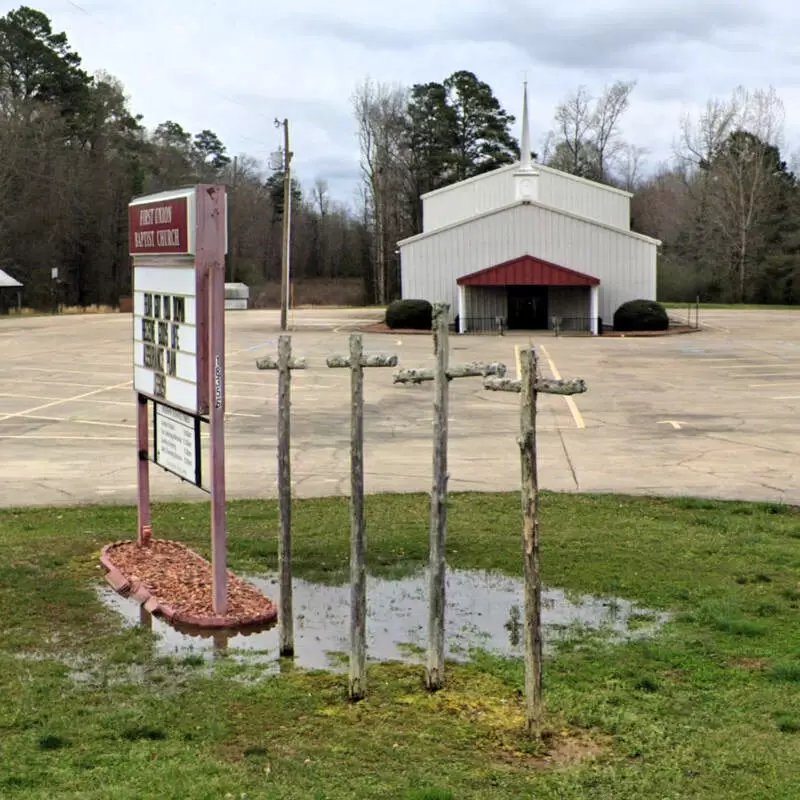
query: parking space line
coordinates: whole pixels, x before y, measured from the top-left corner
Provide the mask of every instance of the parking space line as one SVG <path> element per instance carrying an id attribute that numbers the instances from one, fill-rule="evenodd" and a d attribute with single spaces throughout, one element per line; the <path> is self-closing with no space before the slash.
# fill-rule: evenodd
<path id="1" fill-rule="evenodd" d="M 26 414 L 22 419 L 28 420 L 64 423 L 91 425 L 107 427 L 113 427 L 129 429 L 136 429 L 136 426 L 131 424 L 107 422 L 83 419 L 79 418 L 64 418 Z"/>
<path id="2" fill-rule="evenodd" d="M 40 368 L 27 365 L 15 366 L 15 371 L 22 370 L 47 373 L 48 375 L 59 374 L 76 374 L 80 375 L 95 374 L 108 376 L 108 370 L 99 370 L 90 369 L 80 370 L 60 368 Z"/>
<path id="3" fill-rule="evenodd" d="M 132 381 L 130 380 L 121 383 L 115 384 L 93 390 L 85 393 L 54 401 L 18 412 L 13 413 L 0 416 L 0 423 L 10 419 L 20 417 L 70 402 L 75 401 L 120 388 L 124 388 L 132 385 Z"/>
<path id="4" fill-rule="evenodd" d="M 781 396 L 771 397 L 770 399 L 777 401 L 797 400 L 800 399 L 800 395 L 793 395 L 789 396 Z"/>
<path id="5" fill-rule="evenodd" d="M 739 376 L 734 376 L 740 378 L 762 378 L 785 377 L 788 373 L 766 373 L 761 375 L 757 374 L 752 374 L 748 375 L 744 374 Z"/>
<path id="6" fill-rule="evenodd" d="M 736 370 L 734 371 L 753 369 L 791 368 L 799 365 L 791 363 L 777 363 L 775 364 L 753 364 L 737 366 L 711 366 L 710 369 L 715 370 L 725 370 L 729 371 Z"/>
<path id="7" fill-rule="evenodd" d="M 62 386 L 69 387 L 79 387 L 87 389 L 101 388 L 105 384 L 97 383 L 92 383 L 72 381 L 55 380 L 38 376 L 27 377 L 15 376 L 14 381 L 14 385 L 40 385 L 44 384 L 48 387 Z"/>
<path id="8" fill-rule="evenodd" d="M 572 396 L 564 396 L 564 399 L 572 415 L 574 421 L 577 428 L 581 429 L 585 429 L 586 425 L 581 413 Z M 544 345 L 539 345 L 540 349 L 547 359 L 553 376 L 557 380 L 562 380 L 561 375 Z"/>
<path id="9" fill-rule="evenodd" d="M 98 436 L 76 435 L 45 435 L 23 434 L 10 435 L 6 434 L 0 434 L 0 440 L 24 440 L 28 441 L 32 440 L 41 441 L 75 441 L 73 440 L 88 441 L 120 442 L 131 443 L 131 437 L 114 437 Z"/>
<path id="10" fill-rule="evenodd" d="M 800 381 L 772 381 L 774 382 L 752 384 L 748 384 L 748 388 L 765 388 L 782 387 L 800 385 Z"/>

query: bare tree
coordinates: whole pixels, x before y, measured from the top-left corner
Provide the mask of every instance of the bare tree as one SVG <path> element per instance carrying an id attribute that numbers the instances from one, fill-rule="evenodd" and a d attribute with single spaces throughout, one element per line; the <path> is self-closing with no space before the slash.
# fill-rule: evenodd
<path id="1" fill-rule="evenodd" d="M 609 168 L 613 166 L 615 158 L 625 146 L 620 139 L 619 122 L 621 117 L 629 107 L 631 93 L 635 86 L 635 82 L 618 81 L 610 86 L 606 87 L 597 102 L 591 120 L 591 148 L 594 154 L 597 180 L 609 179 Z"/>
<path id="2" fill-rule="evenodd" d="M 686 178 L 697 202 L 697 228 L 704 235 L 702 243 L 707 251 L 714 245 L 714 251 L 706 255 L 715 262 L 715 272 L 727 278 L 732 297 L 740 302 L 745 298 L 751 264 L 764 236 L 765 227 L 780 197 L 781 177 L 779 150 L 783 135 L 784 107 L 774 89 L 749 91 L 739 86 L 728 100 L 711 99 L 696 121 L 686 116 L 682 126 L 682 147 L 679 155 L 686 168 Z"/>
<path id="3" fill-rule="evenodd" d="M 639 188 L 643 175 L 644 160 L 648 149 L 628 143 L 623 145 L 616 154 L 618 161 L 617 169 L 618 177 L 621 187 L 630 192 L 634 192 Z"/>
<path id="4" fill-rule="evenodd" d="M 618 81 L 604 89 L 599 98 L 594 98 L 585 86 L 581 86 L 557 106 L 555 114 L 555 130 L 548 135 L 546 147 L 546 161 L 549 165 L 566 172 L 599 181 L 612 182 L 612 174 L 618 158 L 626 146 L 621 139 L 619 124 L 621 118 L 629 106 L 630 98 L 635 82 Z"/>
<path id="5" fill-rule="evenodd" d="M 386 304 L 397 282 L 397 260 L 394 253 L 396 241 L 403 236 L 405 205 L 401 192 L 407 181 L 404 172 L 404 160 L 401 156 L 405 141 L 407 93 L 404 87 L 376 82 L 367 77 L 355 90 L 352 101 L 357 122 L 362 176 L 367 191 L 365 210 L 373 235 L 374 279 L 373 283 L 374 301 L 380 304 Z"/>
<path id="6" fill-rule="evenodd" d="M 592 123 L 591 96 L 586 87 L 580 86 L 573 95 L 569 96 L 557 107 L 555 115 L 556 131 L 551 134 L 550 148 L 552 148 L 551 165 L 571 174 L 583 175 L 587 168 L 587 146 Z"/>

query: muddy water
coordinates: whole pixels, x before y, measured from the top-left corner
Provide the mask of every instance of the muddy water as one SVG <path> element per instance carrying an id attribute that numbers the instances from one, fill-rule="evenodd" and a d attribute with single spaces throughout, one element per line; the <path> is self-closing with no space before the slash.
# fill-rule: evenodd
<path id="1" fill-rule="evenodd" d="M 522 655 L 522 581 L 495 573 L 450 570 L 447 579 L 447 657 L 455 660 L 466 659 L 474 647 L 502 655 Z M 426 644 L 427 614 L 427 582 L 424 570 L 413 576 L 399 580 L 368 578 L 368 655 L 371 660 L 400 660 L 419 664 Z M 294 579 L 295 636 L 295 666 L 314 669 L 336 669 L 347 665 L 342 657 L 349 649 L 349 585 L 330 586 Z M 544 648 L 551 650 L 559 639 L 601 629 L 617 640 L 650 635 L 667 620 L 667 615 L 648 611 L 623 600 L 569 595 L 555 588 L 543 592 Z M 184 633 L 142 611 L 136 602 L 121 597 L 105 586 L 98 590 L 104 603 L 122 615 L 130 625 L 146 625 L 157 635 L 156 654 L 177 656 L 202 655 L 211 658 L 222 651 L 251 663 L 273 664 L 278 669 L 278 628 L 245 635 L 228 632 L 201 635 Z M 278 588 L 276 577 L 246 578 L 277 602 Z"/>

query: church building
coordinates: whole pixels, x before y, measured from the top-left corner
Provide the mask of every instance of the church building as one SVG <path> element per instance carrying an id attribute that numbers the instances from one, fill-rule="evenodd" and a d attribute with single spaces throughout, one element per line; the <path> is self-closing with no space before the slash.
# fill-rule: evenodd
<path id="1" fill-rule="evenodd" d="M 598 334 L 600 323 L 611 324 L 614 312 L 624 302 L 635 299 L 656 300 L 656 264 L 659 241 L 630 230 L 630 193 L 532 162 L 526 85 L 524 91 L 520 161 L 422 195 L 424 232 L 399 242 L 402 298 L 448 303 L 459 332 L 494 330 L 500 322 L 508 329 L 530 330 L 554 328 Z"/>

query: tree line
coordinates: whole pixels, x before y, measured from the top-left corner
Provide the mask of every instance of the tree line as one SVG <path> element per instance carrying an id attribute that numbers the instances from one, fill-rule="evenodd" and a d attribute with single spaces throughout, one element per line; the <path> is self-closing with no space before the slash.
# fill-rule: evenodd
<path id="1" fill-rule="evenodd" d="M 283 174 L 247 155 L 231 158 L 218 136 L 210 129 L 192 133 L 170 119 L 148 130 L 131 107 L 122 84 L 108 73 L 89 75 L 64 34 L 55 31 L 48 15 L 23 5 L 0 18 L 0 210 L 0 267 L 24 284 L 24 304 L 46 310 L 56 301 L 73 306 L 114 305 L 131 292 L 127 207 L 132 197 L 201 182 L 220 182 L 228 185 L 230 217 L 228 279 L 250 283 L 264 302 L 279 302 L 283 198 Z M 306 196 L 293 182 L 293 273 L 299 286 L 311 279 L 356 283 L 344 300 L 362 302 L 364 278 L 369 278 L 369 232 L 359 215 L 331 196 L 326 182 L 320 177 Z M 331 296 L 329 286 L 319 290 L 320 300 Z M 58 285 L 52 280 L 52 268 L 58 268 Z"/>
<path id="2" fill-rule="evenodd" d="M 581 86 L 558 103 L 541 155 L 531 154 L 541 164 L 633 192 L 631 229 L 662 240 L 658 278 L 659 299 L 676 301 L 784 303 L 800 303 L 800 185 L 781 152 L 784 141 L 784 107 L 774 89 L 748 91 L 739 87 L 727 98 L 712 98 L 698 115 L 681 118 L 672 158 L 648 172 L 643 168 L 647 150 L 623 138 L 621 125 L 635 89 L 634 81 L 617 81 L 595 96 Z M 370 232 L 376 287 L 385 287 L 382 300 L 397 293 L 399 262 L 393 243 L 421 231 L 419 194 L 506 164 L 519 157 L 519 145 L 509 131 L 516 120 L 502 109 L 488 85 L 464 70 L 439 83 L 416 84 L 410 88 L 366 80 L 352 98 L 359 131 L 366 215 Z"/>
<path id="3" fill-rule="evenodd" d="M 277 304 L 279 291 L 284 183 L 282 169 L 243 154 L 233 158 L 211 128 L 192 133 L 170 119 L 149 130 L 132 108 L 121 83 L 108 73 L 88 74 L 64 33 L 55 32 L 46 14 L 24 5 L 0 18 L 0 187 L 0 267 L 25 284 L 25 304 L 49 309 L 54 297 L 53 267 L 59 268 L 59 299 L 68 305 L 115 304 L 132 290 L 127 238 L 127 205 L 134 196 L 199 182 L 222 182 L 228 186 L 230 215 L 228 279 L 249 283 L 258 304 Z M 729 98 L 711 100 L 698 116 L 682 118 L 672 160 L 645 171 L 646 149 L 625 140 L 621 127 L 635 91 L 634 82 L 617 81 L 595 96 L 582 86 L 559 102 L 537 161 L 561 170 L 633 191 L 632 228 L 663 241 L 659 262 L 659 296 L 666 300 L 741 301 L 794 303 L 800 300 L 800 213 L 798 181 L 783 156 L 783 105 L 774 90 L 735 90 Z M 355 203 L 334 200 L 323 176 L 306 192 L 295 177 L 292 183 L 294 301 L 386 303 L 400 294 L 398 240 L 422 231 L 421 194 L 518 160 L 520 144 L 511 131 L 517 123 L 477 74 L 461 69 L 443 80 L 406 86 L 366 79 L 355 88 L 351 100 L 360 153 L 361 178 Z"/>

